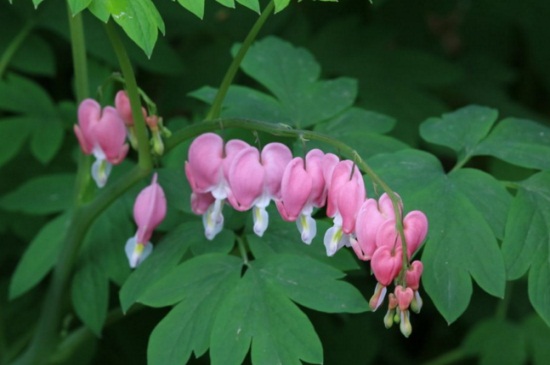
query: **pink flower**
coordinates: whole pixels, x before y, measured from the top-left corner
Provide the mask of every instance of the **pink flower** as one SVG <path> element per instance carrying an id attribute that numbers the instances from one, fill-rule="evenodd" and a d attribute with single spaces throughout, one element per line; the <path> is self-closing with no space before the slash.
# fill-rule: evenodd
<path id="1" fill-rule="evenodd" d="M 334 225 L 325 233 L 324 242 L 328 256 L 332 256 L 337 250 L 344 246 L 350 246 L 350 238 L 355 229 L 355 224 L 358 212 L 366 196 L 366 192 L 362 176 L 357 167 L 349 159 L 338 163 L 333 170 L 328 188 L 327 203 L 327 216 L 333 218 Z M 324 175 L 328 178 L 328 174 Z"/>
<path id="2" fill-rule="evenodd" d="M 403 229 L 407 245 L 407 254 L 409 258 L 414 254 L 426 237 L 428 228 L 428 222 L 426 216 L 421 211 L 413 211 L 408 213 L 403 220 Z M 378 229 L 376 237 L 376 243 L 377 247 L 386 246 L 393 247 L 402 246 L 401 238 L 396 229 L 395 223 L 395 219 L 387 219 L 382 223 Z"/>
<path id="3" fill-rule="evenodd" d="M 356 240 L 351 240 L 351 245 L 359 259 L 366 261 L 370 260 L 377 247 L 376 242 L 377 231 L 384 221 L 391 219 L 395 219 L 395 214 L 391 200 L 385 192 L 380 198 L 378 202 L 374 199 L 368 199 L 364 201 L 358 213 L 355 228 Z"/>
<path id="4" fill-rule="evenodd" d="M 405 337 L 409 337 L 412 332 L 412 327 L 410 323 L 410 314 L 408 309 L 413 299 L 413 291 L 410 287 L 404 288 L 400 285 L 396 286 L 394 293 L 397 299 L 400 315 L 400 329 L 402 333 Z"/>
<path id="5" fill-rule="evenodd" d="M 316 225 L 315 221 L 311 216 L 313 209 L 321 207 L 325 204 L 326 194 L 325 180 L 323 174 L 323 163 L 324 153 L 317 149 L 313 149 L 306 155 L 305 164 L 303 159 L 299 157 L 293 159 L 287 166 L 284 173 L 281 186 L 281 199 L 276 201 L 277 207 L 283 219 L 287 221 L 295 221 L 301 234 L 302 240 L 305 244 L 310 244 L 316 234 Z"/>
<path id="6" fill-rule="evenodd" d="M 188 160 L 185 164 L 185 172 L 192 189 L 192 209 L 197 214 L 202 214 L 206 238 L 212 240 L 223 228 L 224 219 L 222 214 L 223 202 L 232 194 L 227 179 L 229 167 L 238 152 L 251 146 L 241 140 L 232 140 L 224 145 L 222 138 L 212 133 L 206 133 L 196 138 L 189 147 Z"/>
<path id="7" fill-rule="evenodd" d="M 105 185 L 113 164 L 120 164 L 125 157 L 128 151 L 128 146 L 125 142 L 126 134 L 124 123 L 115 109 L 111 107 L 106 107 L 102 110 L 100 105 L 94 99 L 86 99 L 80 105 L 78 111 L 78 116 L 79 124 L 74 126 L 74 131 L 79 141 L 83 153 L 88 154 L 93 154 L 96 160 L 92 167 L 92 175 L 98 186 L 102 187 Z"/>
<path id="8" fill-rule="evenodd" d="M 166 214 L 166 200 L 164 192 L 162 188 L 157 182 L 157 175 L 155 172 L 151 184 L 142 190 L 137 197 L 135 202 L 133 211 L 134 219 L 138 227 L 136 234 L 127 241 L 125 249 L 131 268 L 135 268 L 146 258 L 151 254 L 153 247 L 149 241 L 155 228 L 162 222 Z"/>
<path id="9" fill-rule="evenodd" d="M 236 154 L 231 164 L 227 175 L 232 194 L 227 199 L 236 210 L 243 211 L 253 208 L 254 232 L 261 237 L 267 228 L 269 220 L 266 208 L 271 200 L 276 200 L 280 198 L 281 190 L 281 183 L 285 168 L 293 157 L 288 147 L 280 143 L 270 143 L 263 148 L 261 153 L 254 147 L 245 148 Z"/>
<path id="10" fill-rule="evenodd" d="M 421 261 L 416 260 L 411 263 L 409 268 L 406 273 L 406 282 L 407 286 L 411 288 L 414 292 L 414 296 L 413 300 L 411 304 L 411 308 L 414 312 L 419 313 L 423 305 L 423 301 L 419 293 L 420 280 L 423 270 L 423 265 Z"/>

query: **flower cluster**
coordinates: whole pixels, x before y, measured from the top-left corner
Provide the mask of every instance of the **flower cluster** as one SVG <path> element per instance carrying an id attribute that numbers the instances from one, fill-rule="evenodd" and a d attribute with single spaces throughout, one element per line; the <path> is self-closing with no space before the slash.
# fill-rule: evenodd
<path id="1" fill-rule="evenodd" d="M 311 243 L 316 234 L 316 224 L 312 216 L 314 209 L 326 207 L 326 215 L 333 219 L 333 226 L 325 232 L 324 239 L 327 255 L 332 257 L 342 246 L 352 247 L 359 259 L 371 262 L 371 267 L 378 283 L 370 304 L 374 311 L 383 303 L 389 284 L 396 283 L 395 291 L 389 295 L 389 308 L 385 320 L 387 327 L 398 321 L 402 332 L 407 337 L 412 331 L 409 319 L 409 308 L 419 312 L 422 303 L 418 290 L 423 267 L 420 261 L 409 262 L 427 236 L 428 222 L 426 216 L 420 211 L 409 212 L 401 221 L 403 207 L 397 194 L 394 200 L 399 202 L 395 207 L 389 195 L 383 194 L 379 200 L 367 198 L 363 178 L 357 166 L 351 160 L 340 160 L 336 155 L 316 149 L 311 150 L 305 157 L 293 157 L 288 147 L 279 143 L 268 143 L 261 151 L 240 140 L 231 140 L 226 143 L 217 134 L 207 133 L 196 138 L 190 146 L 185 171 L 192 190 L 191 202 L 193 211 L 202 216 L 206 236 L 210 241 L 222 230 L 224 220 L 222 210 L 225 202 L 238 211 L 253 210 L 254 232 L 259 236 L 263 235 L 268 226 L 269 219 L 266 208 L 273 199 L 282 218 L 290 222 L 295 221 L 304 243 Z M 406 254 L 403 253 L 402 237 L 406 243 Z M 398 223 L 402 223 L 402 230 L 397 230 Z"/>
<path id="2" fill-rule="evenodd" d="M 74 125 L 74 131 L 80 144 L 83 153 L 89 155 L 93 154 L 96 160 L 92 166 L 91 174 L 98 187 L 101 188 L 105 186 L 113 165 L 121 163 L 127 155 L 129 147 L 126 141 L 127 136 L 133 148 L 137 150 L 137 139 L 135 135 L 134 126 L 130 103 L 126 92 L 121 90 L 117 94 L 115 98 L 115 107 L 109 106 L 102 108 L 96 100 L 86 98 L 78 107 L 78 125 Z M 163 153 L 164 147 L 161 136 L 169 133 L 162 125 L 162 119 L 155 115 L 148 115 L 145 108 L 141 108 L 144 118 L 152 134 L 151 142 L 154 150 L 159 156 Z"/>

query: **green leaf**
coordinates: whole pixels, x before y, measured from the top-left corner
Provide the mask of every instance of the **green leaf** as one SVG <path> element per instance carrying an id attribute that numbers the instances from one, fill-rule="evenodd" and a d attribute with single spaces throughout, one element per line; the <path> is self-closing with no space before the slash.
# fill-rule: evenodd
<path id="1" fill-rule="evenodd" d="M 471 277 L 489 294 L 499 297 L 504 296 L 505 274 L 504 262 L 494 233 L 501 230 L 502 215 L 506 213 L 508 199 L 494 179 L 482 172 L 463 169 L 446 176 L 438 160 L 432 155 L 414 150 L 405 150 L 393 154 L 379 155 L 370 160 L 372 168 L 403 198 L 407 210 L 420 209 L 427 215 L 429 222 L 428 240 L 425 245 L 422 257 L 425 269 L 423 276 L 423 282 L 425 289 L 444 318 L 450 323 L 457 319 L 467 307 L 472 293 Z M 500 199 L 493 209 L 503 211 L 493 212 L 486 205 L 491 196 Z M 479 201 L 479 195 L 488 195 Z"/>
<path id="2" fill-rule="evenodd" d="M 192 213 L 190 200 L 191 190 L 186 178 L 184 169 L 179 166 L 179 168 L 164 168 L 158 170 L 158 174 L 159 184 L 162 186 L 166 196 L 167 201 L 178 210 L 188 213 Z"/>
<path id="3" fill-rule="evenodd" d="M 56 174 L 37 177 L 28 181 L 14 191 L 4 196 L 0 199 L 0 207 L 10 211 L 16 211 L 31 214 L 47 214 L 59 212 L 66 209 L 70 206 L 73 193 L 73 188 L 75 177 L 73 174 Z"/>
<path id="4" fill-rule="evenodd" d="M 471 355 L 477 355 L 480 359 L 479 364 L 483 365 L 504 364 L 516 364 L 520 365 L 525 363 L 527 357 L 526 350 L 526 340 L 525 335 L 521 327 L 509 322 L 496 319 L 490 319 L 477 325 L 467 336 L 463 344 L 463 348 L 465 352 Z"/>
<path id="5" fill-rule="evenodd" d="M 234 0 L 215 0 L 219 3 L 227 7 L 234 8 L 235 8 L 235 4 Z"/>
<path id="6" fill-rule="evenodd" d="M 227 253 L 231 252 L 235 244 L 235 233 L 230 230 L 224 229 L 211 241 L 205 241 L 201 240 L 194 243 L 190 248 L 193 255 L 197 256 L 210 253 Z"/>
<path id="7" fill-rule="evenodd" d="M 195 15 L 201 19 L 203 19 L 204 13 L 204 5 L 205 1 L 203 0 L 178 0 L 178 3 Z"/>
<path id="8" fill-rule="evenodd" d="M 88 10 L 95 16 L 104 23 L 106 23 L 109 19 L 110 15 L 109 6 L 109 0 L 92 0 L 90 4 L 89 5 Z"/>
<path id="9" fill-rule="evenodd" d="M 484 141 L 475 150 L 475 155 L 488 155 L 496 157 L 513 164 L 528 168 L 547 170 L 550 169 L 550 160 L 548 157 L 550 154 L 550 128 L 532 121 L 528 120 L 513 118 L 507 118 L 500 122 Z"/>
<path id="10" fill-rule="evenodd" d="M 108 3 L 108 9 L 115 22 L 121 26 L 129 37 L 143 50 L 148 57 L 150 57 L 157 39 L 159 29 L 164 35 L 164 23 L 158 11 L 151 0 L 113 0 Z"/>
<path id="11" fill-rule="evenodd" d="M 173 364 L 186 363 L 193 351 L 197 357 L 205 353 L 209 346 L 211 334 L 216 314 L 230 291 L 234 289 L 239 281 L 243 261 L 234 256 L 229 256 L 221 254 L 209 254 L 194 258 L 183 263 L 149 289 L 139 300 L 147 305 L 158 306 L 168 305 L 180 302 L 170 312 L 155 328 L 151 334 L 148 347 L 148 364 Z"/>
<path id="12" fill-rule="evenodd" d="M 327 257 L 323 239 L 324 232 L 331 226 L 327 221 L 317 220 L 317 234 L 312 243 L 308 246 L 301 241 L 300 235 L 295 223 L 285 222 L 275 214 L 270 214 L 270 220 L 268 230 L 264 236 L 260 238 L 253 234 L 246 235 L 251 250 L 255 258 L 262 258 L 269 255 L 278 254 L 292 254 L 308 256 L 343 271 L 355 270 L 359 268 L 357 261 L 352 253 L 347 250 L 339 250 L 333 257 Z"/>
<path id="13" fill-rule="evenodd" d="M 205 241 L 202 225 L 199 221 L 194 221 L 185 223 L 169 233 L 159 244 L 155 246 L 152 254 L 133 272 L 120 290 L 120 301 L 123 312 L 125 312 L 147 291 L 150 286 L 155 284 L 160 279 L 171 271 L 179 262 L 189 247 L 196 242 Z"/>
<path id="14" fill-rule="evenodd" d="M 44 164 L 50 162 L 59 150 L 63 142 L 64 132 L 62 122 L 57 118 L 42 118 L 37 125 L 33 126 L 33 132 L 31 140 L 31 150 L 33 154 L 38 160 Z"/>
<path id="15" fill-rule="evenodd" d="M 254 262 L 254 268 L 259 272 L 261 277 L 276 286 L 291 299 L 301 305 L 318 311 L 330 313 L 359 313 L 369 310 L 369 304 L 356 288 L 344 281 L 336 280 L 345 277 L 344 273 L 328 265 L 306 256 L 282 254 L 280 255 L 270 255 Z"/>
<path id="16" fill-rule="evenodd" d="M 88 7 L 92 1 L 93 0 L 68 0 L 69 5 L 71 10 L 72 16 L 74 16 L 80 12 Z"/>
<path id="17" fill-rule="evenodd" d="M 56 109 L 48 93 L 40 86 L 33 81 L 23 77 L 12 74 L 8 74 L 4 80 L 0 80 L 0 108 L 9 111 L 16 112 L 43 118 L 47 116 L 56 116 Z"/>
<path id="18" fill-rule="evenodd" d="M 43 227 L 30 244 L 19 262 L 10 282 L 9 293 L 9 298 L 12 300 L 26 292 L 37 284 L 48 272 L 53 266 L 57 259 L 61 249 L 66 229 L 68 228 L 68 216 L 62 215 L 51 221 Z"/>
<path id="19" fill-rule="evenodd" d="M 382 135 L 380 134 L 388 132 L 393 128 L 395 121 L 393 118 L 377 113 L 353 107 L 347 110 L 341 114 L 327 122 L 316 124 L 313 130 L 329 135 L 346 143 L 357 151 L 362 158 L 366 158 L 379 153 L 386 153 L 408 148 L 406 144 L 392 137 Z M 325 153 L 332 152 L 338 154 L 339 152 L 334 147 L 315 141 L 308 142 L 308 149 L 317 148 L 322 149 Z"/>
<path id="20" fill-rule="evenodd" d="M 290 1 L 291 0 L 274 0 L 275 9 L 275 13 L 277 13 L 281 11 L 289 5 Z"/>
<path id="21" fill-rule="evenodd" d="M 251 358 L 253 364 L 301 364 L 300 359 L 305 362 L 319 364 L 323 362 L 323 353 L 321 343 L 310 321 L 280 290 L 262 278 L 260 271 L 252 264 L 241 280 L 224 301 L 217 314 L 212 332 L 210 355 L 212 365 L 237 365 L 242 363 L 251 345 Z"/>
<path id="22" fill-rule="evenodd" d="M 36 8 L 45 0 L 32 0 L 33 3 L 35 8 Z"/>
<path id="23" fill-rule="evenodd" d="M 475 105 L 471 105 L 457 110 L 451 113 L 446 113 L 440 118 L 431 118 L 423 122 L 420 127 L 420 133 L 423 139 L 432 143 L 448 147 L 457 152 L 460 158 L 471 155 L 479 143 L 489 132 L 492 126 L 496 121 L 499 113 L 494 109 Z"/>
<path id="24" fill-rule="evenodd" d="M 98 217 L 89 230 L 84 242 L 80 259 L 86 262 L 92 262 L 103 270 L 108 278 L 113 280 L 117 284 L 122 285 L 130 273 L 130 269 L 124 249 L 125 242 L 136 233 L 135 223 L 128 218 L 131 216 L 130 208 L 126 206 L 124 199 L 120 199 L 115 202 Z"/>
<path id="25" fill-rule="evenodd" d="M 357 96 L 357 84 L 355 80 L 347 78 L 342 78 L 326 81 L 318 81 L 320 74 L 320 68 L 310 52 L 302 48 L 295 48 L 291 44 L 274 37 L 269 37 L 255 43 L 250 49 L 242 62 L 241 67 L 247 74 L 262 84 L 275 95 L 282 105 L 282 109 L 291 121 L 291 124 L 299 128 L 304 128 L 310 126 L 334 116 L 351 106 Z M 238 48 L 234 46 L 233 53 L 234 55 Z"/>
<path id="26" fill-rule="evenodd" d="M 222 109 L 222 117 L 227 118 L 247 118 L 275 123 L 292 124 L 291 120 L 285 113 L 279 102 L 271 96 L 247 87 L 231 85 L 228 90 Z M 191 96 L 210 104 L 212 104 L 217 93 L 217 89 L 206 86 L 189 94 Z"/>
<path id="27" fill-rule="evenodd" d="M 527 338 L 527 348 L 534 365 L 544 365 L 550 363 L 550 348 L 547 343 L 550 343 L 550 329 L 547 324 L 542 321 L 540 317 L 533 315 L 524 321 L 523 328 Z"/>
<path id="28" fill-rule="evenodd" d="M 10 67 L 30 74 L 54 77 L 56 72 L 56 62 L 54 53 L 51 45 L 35 34 L 30 34 L 18 50 L 10 63 Z M 41 57 L 35 57 L 38 53 Z"/>
<path id="29" fill-rule="evenodd" d="M 550 242 L 550 172 L 543 172 L 535 175 L 520 184 L 520 188 L 511 205 L 506 226 L 502 248 L 507 274 L 510 279 L 516 279 L 522 276 L 536 261 L 537 256 L 548 259 L 550 252 L 549 248 Z"/>
<path id="30" fill-rule="evenodd" d="M 0 167 L 17 155 L 30 131 L 30 126 L 32 122 L 31 118 L 21 117 L 13 117 L 0 120 Z"/>
<path id="31" fill-rule="evenodd" d="M 259 1 L 257 0 L 235 0 L 239 3 L 245 6 L 259 14 L 260 12 L 260 8 Z"/>
<path id="32" fill-rule="evenodd" d="M 72 302 L 75 310 L 78 316 L 94 334 L 99 337 L 107 315 L 109 292 L 109 281 L 102 269 L 92 264 L 87 264 L 77 271 L 73 278 L 71 292 Z"/>

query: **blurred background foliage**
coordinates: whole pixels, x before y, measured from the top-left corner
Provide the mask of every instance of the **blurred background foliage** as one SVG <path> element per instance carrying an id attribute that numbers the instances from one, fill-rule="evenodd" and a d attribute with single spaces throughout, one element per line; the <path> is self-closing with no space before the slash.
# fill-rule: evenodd
<path id="1" fill-rule="evenodd" d="M 337 4 L 304 0 L 271 17 L 258 38 L 274 35 L 310 51 L 321 66 L 323 78 L 348 77 L 357 80 L 358 94 L 356 105 L 395 118 L 396 124 L 390 134 L 408 146 L 430 150 L 443 161 L 451 156 L 448 151 L 420 141 L 418 127 L 425 120 L 468 104 L 479 104 L 498 109 L 500 119 L 510 116 L 529 119 L 548 124 L 550 88 L 550 26 L 550 3 L 543 0 L 510 1 L 490 0 L 425 0 L 421 1 L 381 0 L 340 0 Z M 76 108 L 73 101 L 72 74 L 66 5 L 61 1 L 44 1 L 35 11 L 30 1 L 15 0 L 12 5 L 4 0 L 0 3 L 0 54 L 6 51 L 15 37 L 23 32 L 26 38 L 10 63 L 10 70 L 33 81 L 18 108 L 11 100 L 6 100 L 0 83 L 0 117 L 27 119 L 28 129 L 0 129 L 0 149 L 6 149 L 8 140 L 20 147 L 0 164 L 0 325 L 6 339 L 0 342 L 14 348 L 24 343 L 35 319 L 44 285 L 8 303 L 7 296 L 10 277 L 27 245 L 50 217 L 41 213 L 10 210 L 1 197 L 34 176 L 59 173 L 60 178 L 74 171 L 77 149 L 72 133 Z M 526 282 L 519 280 L 505 303 L 476 288 L 470 306 L 463 316 L 449 327 L 427 299 L 422 314 L 413 318 L 414 334 L 407 340 L 396 331 L 386 331 L 382 326 L 382 313 L 328 315 L 306 310 L 324 344 L 325 364 L 391 364 L 443 363 L 455 356 L 483 354 L 480 361 L 487 364 L 546 363 L 550 358 L 547 348 L 550 332 L 538 317 L 525 314 L 533 312 L 526 296 Z M 188 94 L 204 86 L 218 87 L 231 59 L 230 47 L 244 39 L 258 15 L 246 8 L 229 9 L 211 1 L 207 1 L 204 19 L 200 20 L 170 0 L 155 1 L 166 24 L 166 36 L 160 36 L 150 60 L 129 39 L 125 41 L 136 69 L 139 84 L 155 102 L 169 127 L 203 119 L 208 105 Z M 145 364 L 148 337 L 155 325 L 166 313 L 166 309 L 149 309 L 126 317 L 105 329 L 101 339 L 88 338 L 75 356 L 80 364 Z M 115 89 L 106 80 L 119 68 L 102 25 L 86 11 L 84 17 L 89 55 L 90 93 L 106 104 L 112 100 Z M 530 171 L 480 156 L 473 163 L 503 179 L 520 180 Z M 372 280 L 365 282 L 366 271 L 351 272 L 349 279 L 368 298 L 372 292 Z M 36 132 L 35 118 L 48 110 L 50 126 Z M 250 77 L 240 72 L 235 83 L 265 90 Z M 484 340 L 503 333 L 514 333 L 513 337 L 483 344 Z M 46 153 L 37 150 L 44 133 L 48 133 Z M 508 316 L 485 321 L 504 306 Z M 111 300 L 116 307 L 117 289 L 113 284 Z M 207 355 L 191 363 L 209 363 Z M 6 78 L 5 68 L 0 68 L 0 77 Z M 129 273 L 119 273 L 120 281 Z"/>

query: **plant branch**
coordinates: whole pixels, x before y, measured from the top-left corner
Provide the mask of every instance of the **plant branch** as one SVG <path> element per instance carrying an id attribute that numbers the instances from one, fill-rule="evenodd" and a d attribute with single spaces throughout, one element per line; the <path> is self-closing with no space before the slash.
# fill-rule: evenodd
<path id="1" fill-rule="evenodd" d="M 224 77 L 216 95 L 209 113 L 205 119 L 208 120 L 219 118 L 221 112 L 221 108 L 226 95 L 243 60 L 247 52 L 271 13 L 273 12 L 274 6 L 274 1 L 271 0 L 264 10 L 261 15 L 251 29 L 239 49 Z"/>
<path id="2" fill-rule="evenodd" d="M 166 144 L 166 151 L 191 138 L 199 135 L 203 133 L 229 128 L 237 128 L 268 133 L 280 137 L 289 137 L 315 140 L 326 143 L 338 149 L 345 156 L 353 160 L 357 166 L 369 176 L 373 183 L 381 187 L 388 195 L 391 199 L 396 218 L 396 228 L 399 233 L 402 242 L 403 254 L 403 281 L 405 276 L 404 273 L 408 266 L 407 245 L 403 229 L 402 218 L 402 214 L 400 206 L 401 199 L 372 169 L 359 155 L 353 148 L 342 142 L 329 136 L 314 131 L 293 129 L 287 125 L 270 123 L 243 119 L 232 118 L 230 119 L 220 119 L 194 124 L 175 132 Z"/>
<path id="3" fill-rule="evenodd" d="M 142 169 L 149 170 L 153 167 L 146 125 L 142 111 L 138 88 L 135 76 L 130 60 L 113 22 L 109 21 L 106 25 L 106 31 L 116 55 L 126 84 L 126 87 L 131 106 L 135 129 L 138 142 L 138 147 L 139 165 Z"/>

